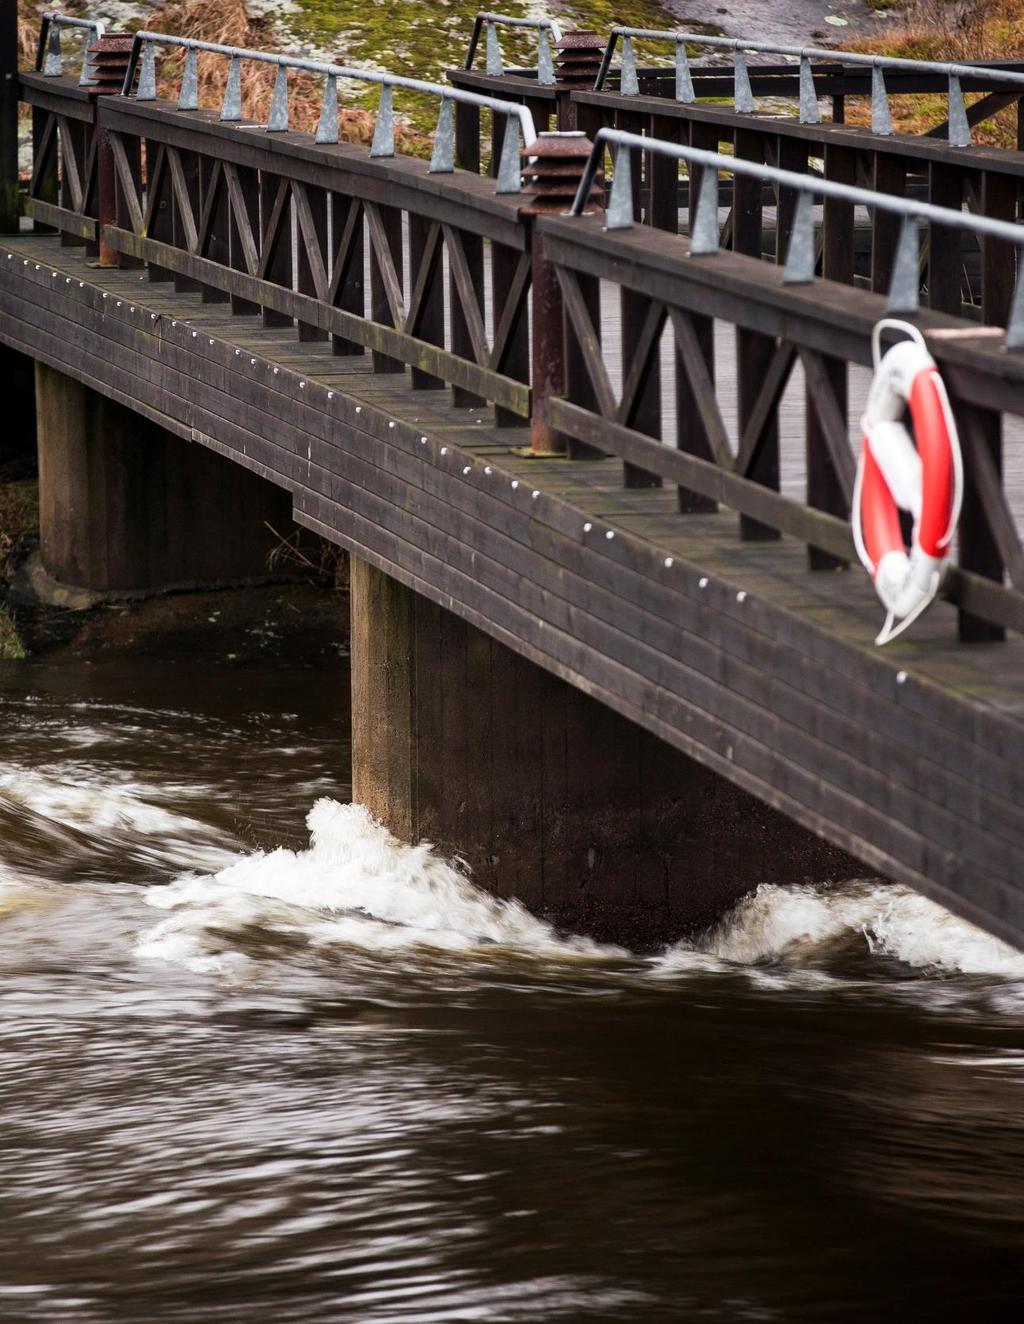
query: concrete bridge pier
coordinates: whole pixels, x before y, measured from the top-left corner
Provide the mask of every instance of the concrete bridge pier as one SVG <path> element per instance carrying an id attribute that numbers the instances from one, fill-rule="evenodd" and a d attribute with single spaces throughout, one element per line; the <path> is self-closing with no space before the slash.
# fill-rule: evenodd
<path id="1" fill-rule="evenodd" d="M 185 440 L 51 367 L 37 362 L 35 376 L 40 498 L 40 547 L 43 570 L 57 583 L 103 595 L 246 581 L 267 576 L 267 555 L 278 540 L 267 525 L 284 535 L 293 530 L 290 494 L 203 446 Z"/>
<path id="2" fill-rule="evenodd" d="M 658 738 L 362 560 L 351 557 L 353 796 L 405 841 L 427 840 L 469 862 L 475 882 L 498 895 L 515 896 L 568 929 L 639 948 L 655 946 L 708 923 L 761 882 L 818 881 L 865 875 L 865 867 L 807 832 Z"/>

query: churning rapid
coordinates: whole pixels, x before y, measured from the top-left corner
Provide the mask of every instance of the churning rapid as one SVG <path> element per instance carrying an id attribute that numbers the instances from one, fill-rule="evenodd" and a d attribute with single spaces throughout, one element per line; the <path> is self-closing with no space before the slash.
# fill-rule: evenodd
<path id="1" fill-rule="evenodd" d="M 830 890 L 804 880 L 760 889 L 702 938 L 645 958 L 559 932 L 518 905 L 494 900 L 426 847 L 403 845 L 347 801 L 346 678 L 334 668 L 176 666 L 138 658 L 126 663 L 0 667 L 4 752 L 0 772 L 0 1320 L 9 1321 L 751 1321 L 1017 1320 L 1024 1289 L 1024 957 L 911 892 L 869 880 Z"/>

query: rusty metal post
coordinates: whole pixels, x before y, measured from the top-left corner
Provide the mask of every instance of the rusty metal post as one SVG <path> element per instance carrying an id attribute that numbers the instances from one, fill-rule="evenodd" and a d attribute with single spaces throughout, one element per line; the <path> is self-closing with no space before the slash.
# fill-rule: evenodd
<path id="1" fill-rule="evenodd" d="M 118 252 L 108 246 L 105 236 L 105 226 L 116 224 L 116 178 L 113 155 L 106 129 L 97 124 L 96 153 L 95 160 L 98 254 L 97 266 L 105 268 L 113 268 L 118 266 Z"/>
<path id="2" fill-rule="evenodd" d="M 545 258 L 541 233 L 535 224 L 531 226 L 532 290 L 532 351 L 531 374 L 532 390 L 531 451 L 538 456 L 565 453 L 566 439 L 552 428 L 547 416 L 547 400 L 566 393 L 566 339 L 562 296 L 555 268 Z M 523 157 L 524 191 L 533 197 L 519 212 L 520 218 L 565 214 L 573 202 L 593 145 L 582 133 L 542 133 L 526 149 Z M 604 210 L 604 175 L 596 176 L 588 202 L 590 210 Z"/>
<path id="3" fill-rule="evenodd" d="M 90 45 L 87 52 L 94 84 L 89 93 L 94 105 L 96 144 L 95 177 L 95 191 L 99 256 L 97 265 L 101 267 L 118 267 L 119 254 L 106 244 L 103 227 L 117 222 L 117 186 L 113 155 L 107 130 L 101 119 L 100 98 L 121 93 L 134 40 L 130 34 L 110 33 Z"/>
<path id="4" fill-rule="evenodd" d="M 532 380 L 531 449 L 535 454 L 552 454 L 565 452 L 565 439 L 553 429 L 547 419 L 546 401 L 553 396 L 565 395 L 565 369 L 562 300 L 555 270 L 544 258 L 542 237 L 534 226 L 532 256 L 532 303 L 533 331 L 531 376 Z"/>
<path id="5" fill-rule="evenodd" d="M 573 91 L 592 88 L 600 68 L 606 41 L 598 32 L 590 30 L 577 30 L 564 34 L 556 47 L 557 129 L 563 133 L 577 130 L 577 109 L 572 95 Z"/>

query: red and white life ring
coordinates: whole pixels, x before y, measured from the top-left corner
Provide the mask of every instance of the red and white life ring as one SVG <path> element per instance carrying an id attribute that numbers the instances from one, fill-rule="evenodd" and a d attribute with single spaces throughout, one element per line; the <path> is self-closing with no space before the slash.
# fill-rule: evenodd
<path id="1" fill-rule="evenodd" d="M 931 603 L 939 588 L 960 513 L 963 485 L 962 459 L 955 422 L 941 377 L 918 328 L 904 322 L 885 318 L 876 325 L 873 336 L 874 376 L 863 420 L 863 448 L 857 471 L 852 506 L 853 535 L 858 556 L 871 576 L 888 616 L 875 642 L 884 645 L 908 627 Z M 913 535 L 909 551 L 905 544 L 898 516 L 901 509 L 913 516 Z M 902 332 L 906 336 L 881 356 L 881 337 L 884 331 Z M 908 409 L 913 428 L 913 438 L 903 420 Z"/>

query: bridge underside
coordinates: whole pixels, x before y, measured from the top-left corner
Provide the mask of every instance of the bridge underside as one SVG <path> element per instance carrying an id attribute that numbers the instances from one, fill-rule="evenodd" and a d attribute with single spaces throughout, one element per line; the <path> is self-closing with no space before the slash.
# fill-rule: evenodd
<path id="1" fill-rule="evenodd" d="M 521 430 L 494 428 L 489 410 L 455 409 L 448 391 L 414 390 L 408 373 L 373 374 L 370 356 L 335 357 L 328 342 L 297 343 L 293 328 L 273 328 L 127 270 L 97 270 L 55 238 L 18 236 L 0 248 L 0 340 L 148 417 L 170 432 L 220 452 L 291 493 L 295 519 L 682 752 L 883 875 L 903 880 L 1009 940 L 1024 942 L 1024 647 L 1019 640 L 970 648 L 957 644 L 954 609 L 938 603 L 906 641 L 879 653 L 873 646 L 881 610 L 861 573 L 810 573 L 805 548 L 797 542 L 741 543 L 732 513 L 679 515 L 674 489 L 622 489 L 620 461 L 526 458 Z"/>

